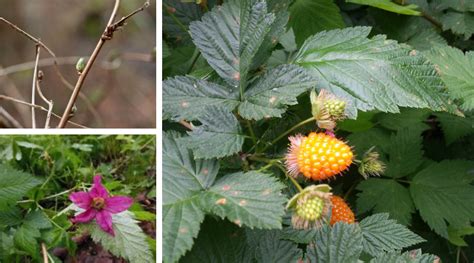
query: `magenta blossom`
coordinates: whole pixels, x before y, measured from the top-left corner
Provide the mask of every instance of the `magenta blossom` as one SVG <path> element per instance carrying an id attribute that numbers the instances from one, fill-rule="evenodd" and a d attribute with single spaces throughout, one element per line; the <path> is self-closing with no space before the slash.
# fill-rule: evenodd
<path id="1" fill-rule="evenodd" d="M 72 220 L 74 222 L 85 223 L 95 219 L 99 226 L 106 232 L 113 236 L 115 235 L 112 225 L 112 215 L 126 210 L 133 204 L 133 199 L 125 196 L 115 196 L 111 197 L 101 182 L 101 175 L 95 175 L 93 186 L 89 192 L 74 192 L 69 197 L 71 201 L 79 207 L 86 210 L 78 215 Z"/>

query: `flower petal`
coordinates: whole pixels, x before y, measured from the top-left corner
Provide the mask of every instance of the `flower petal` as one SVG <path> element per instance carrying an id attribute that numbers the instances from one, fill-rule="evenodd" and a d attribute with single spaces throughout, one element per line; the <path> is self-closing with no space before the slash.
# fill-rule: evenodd
<path id="1" fill-rule="evenodd" d="M 108 197 L 108 193 L 104 186 L 102 185 L 101 181 L 101 177 L 100 175 L 96 175 L 95 177 L 94 175 L 94 182 L 93 186 L 90 191 L 90 195 L 93 197 L 99 197 L 106 198 Z"/>
<path id="2" fill-rule="evenodd" d="M 127 210 L 132 204 L 133 203 L 133 199 L 129 197 L 123 196 L 116 196 L 105 199 L 105 208 L 103 208 L 113 214 L 118 213 Z"/>
<path id="3" fill-rule="evenodd" d="M 114 231 L 112 225 L 112 214 L 109 212 L 105 210 L 101 210 L 103 211 L 98 212 L 96 216 L 96 220 L 101 229 L 113 236 L 115 236 Z"/>
<path id="4" fill-rule="evenodd" d="M 97 211 L 93 209 L 89 209 L 84 212 L 77 215 L 72 221 L 75 223 L 85 223 L 91 221 L 96 215 Z"/>
<path id="5" fill-rule="evenodd" d="M 69 197 L 70 200 L 79 207 L 83 209 L 88 209 L 90 206 L 92 199 L 89 194 L 90 193 L 84 192 L 73 192 Z"/>

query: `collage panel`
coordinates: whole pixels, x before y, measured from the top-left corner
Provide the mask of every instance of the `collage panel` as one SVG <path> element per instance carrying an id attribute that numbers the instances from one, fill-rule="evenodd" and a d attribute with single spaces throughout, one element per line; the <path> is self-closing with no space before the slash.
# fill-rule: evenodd
<path id="1" fill-rule="evenodd" d="M 13 0 L 0 0 L 0 128 L 156 128 L 156 2 L 152 1 L 54 0 L 20 1 Z"/>
<path id="2" fill-rule="evenodd" d="M 215 262 L 339 263 L 378 262 L 474 263 L 474 1 L 425 0 L 163 0 L 162 11 L 162 159 L 162 259 L 164 263 Z"/>
<path id="3" fill-rule="evenodd" d="M 120 262 L 141 263 L 156 262 L 156 218 L 157 192 L 156 177 L 156 137 L 152 135 L 1 135 L 0 140 L 0 262 L 41 262 L 45 263 L 60 262 Z"/>

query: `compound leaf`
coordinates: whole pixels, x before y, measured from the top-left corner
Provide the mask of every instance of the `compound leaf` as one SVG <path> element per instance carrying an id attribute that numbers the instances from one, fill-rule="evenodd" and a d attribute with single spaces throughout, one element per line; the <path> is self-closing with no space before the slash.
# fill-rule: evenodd
<path id="1" fill-rule="evenodd" d="M 353 27 L 321 32 L 307 39 L 296 56 L 295 63 L 309 69 L 319 82 L 319 87 L 323 87 L 340 96 L 345 98 L 350 102 L 347 111 L 353 119 L 357 114 L 357 109 L 365 111 L 376 109 L 385 112 L 399 112 L 399 107 L 428 108 L 435 110 L 447 110 L 448 106 L 442 88 L 442 83 L 433 65 L 428 62 L 419 52 L 410 49 L 405 45 L 399 44 L 395 41 L 386 39 L 384 35 L 377 35 L 368 39 L 371 27 Z"/>

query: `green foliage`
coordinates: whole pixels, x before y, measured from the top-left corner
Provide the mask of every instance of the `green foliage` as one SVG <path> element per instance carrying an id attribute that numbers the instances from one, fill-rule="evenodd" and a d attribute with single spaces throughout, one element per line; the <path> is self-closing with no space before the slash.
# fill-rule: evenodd
<path id="1" fill-rule="evenodd" d="M 474 52 L 468 52 L 465 54 L 460 50 L 450 47 L 436 47 L 429 52 L 428 55 L 429 59 L 436 65 L 439 72 L 450 93 L 452 98 L 462 101 L 461 107 L 465 110 L 474 110 L 474 77 L 473 73 L 474 67 Z"/>
<path id="2" fill-rule="evenodd" d="M 30 190 L 42 182 L 29 174 L 13 169 L 6 165 L 0 165 L 0 209 L 6 209 L 7 205 L 19 200 L 21 198 Z"/>
<path id="3" fill-rule="evenodd" d="M 358 262 L 359 257 L 363 250 L 362 241 L 363 240 L 361 230 L 357 225 L 350 225 L 342 223 L 337 223 L 333 227 L 325 226 L 319 231 L 318 231 L 314 240 L 315 243 L 309 246 L 308 258 L 313 262 L 333 262 Z"/>
<path id="4" fill-rule="evenodd" d="M 367 217 L 360 222 L 360 226 L 362 233 L 364 251 L 374 256 L 376 256 L 382 252 L 394 252 L 419 243 L 425 241 L 425 240 L 418 236 L 402 225 L 397 224 L 395 220 L 388 219 L 390 214 L 384 213 L 382 214 L 377 214 Z"/>
<path id="5" fill-rule="evenodd" d="M 371 178 L 358 184 L 357 190 L 362 191 L 358 194 L 357 205 L 358 213 L 364 213 L 372 210 L 376 213 L 386 212 L 390 213 L 391 217 L 397 220 L 404 225 L 410 225 L 412 214 L 414 212 L 415 208 L 408 189 L 394 180 L 388 179 Z"/>
<path id="6" fill-rule="evenodd" d="M 290 19 L 288 25 L 291 26 L 295 33 L 296 41 L 299 46 L 310 36 L 321 31 L 326 30 L 341 28 L 345 26 L 344 22 L 337 5 L 331 0 L 295 0 L 289 9 L 290 13 Z"/>
<path id="7" fill-rule="evenodd" d="M 295 262 L 300 260 L 314 262 L 434 262 L 438 257 L 444 262 L 455 262 L 458 254 L 472 262 L 473 231 L 472 202 L 474 135 L 472 97 L 472 29 L 469 25 L 474 7 L 469 1 L 425 0 L 394 1 L 270 0 L 202 1 L 198 4 L 166 1 L 164 7 L 171 5 L 177 9 L 175 19 L 165 11 L 164 39 L 171 55 L 164 60 L 163 83 L 163 125 L 165 132 L 163 140 L 163 242 L 164 262 Z M 348 170 L 329 181 L 289 180 L 285 165 L 290 136 L 322 131 L 314 120 L 308 90 L 328 91 L 346 102 L 346 119 L 338 120 L 333 134 L 351 146 L 355 157 Z M 330 226 L 324 221 L 321 229 L 302 230 L 291 227 L 292 212 L 284 210 L 284 202 L 303 188 L 321 183 L 330 184 L 332 193 L 343 197 L 356 215 L 356 224 L 338 224 Z M 380 178 L 363 178 L 357 174 L 369 148 L 386 167 Z M 10 159 L 17 159 L 19 145 L 12 145 L 7 153 Z M 178 38 L 172 36 L 173 28 L 183 28 Z M 317 116 L 319 124 L 324 123 L 324 116 Z"/>
<path id="8" fill-rule="evenodd" d="M 419 52 L 412 51 L 404 45 L 400 45 L 396 41 L 388 40 L 381 34 L 368 39 L 371 28 L 367 27 L 355 27 L 338 30 L 326 31 L 317 34 L 307 39 L 295 57 L 295 63 L 309 69 L 313 76 L 317 78 L 321 87 L 328 89 L 338 95 L 348 99 L 351 102 L 347 110 L 351 117 L 355 118 L 357 109 L 365 111 L 375 109 L 386 112 L 399 112 L 398 106 L 421 108 L 426 107 L 436 110 L 446 110 L 447 106 L 440 91 L 442 84 L 434 69 Z"/>
<path id="9" fill-rule="evenodd" d="M 172 132 L 165 134 L 163 145 L 163 166 L 164 174 L 163 187 L 164 191 L 163 202 L 163 249 L 165 262 L 174 262 L 193 246 L 193 240 L 197 235 L 206 212 L 215 214 L 221 217 L 226 218 L 238 225 L 260 228 L 281 228 L 281 218 L 283 214 L 285 198 L 280 195 L 280 189 L 284 186 L 268 175 L 256 172 L 228 174 L 215 181 L 219 168 L 218 163 L 213 160 L 194 159 L 193 155 L 184 142 L 179 134 Z"/>
<path id="10" fill-rule="evenodd" d="M 418 173 L 413 179 L 410 190 L 414 202 L 422 217 L 435 232 L 448 239 L 448 224 L 452 227 L 463 227 L 467 223 L 474 220 L 474 214 L 469 211 L 474 211 L 474 191 L 472 171 L 474 168 L 474 162 L 458 160 L 446 160 L 442 162 L 433 164 Z"/>

